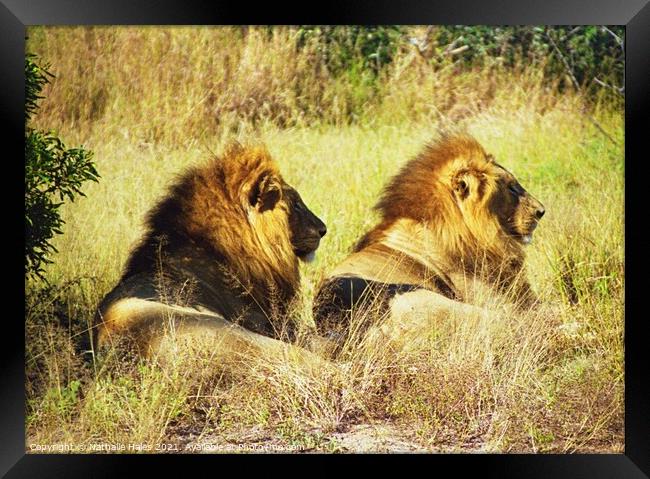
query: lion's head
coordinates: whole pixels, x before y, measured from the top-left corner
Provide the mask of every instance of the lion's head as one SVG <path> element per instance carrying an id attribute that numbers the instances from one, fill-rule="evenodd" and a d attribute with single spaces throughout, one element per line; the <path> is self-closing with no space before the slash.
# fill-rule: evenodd
<path id="1" fill-rule="evenodd" d="M 375 208 L 382 213 L 382 226 L 364 237 L 356 247 L 357 252 L 389 228 L 394 222 L 403 218 L 411 219 L 425 226 L 436 235 L 436 245 L 455 258 L 465 258 L 481 250 L 494 258 L 523 257 L 522 245 L 530 242 L 534 230 L 544 213 L 544 206 L 524 189 L 513 175 L 494 160 L 474 138 L 464 135 L 454 136 L 444 136 L 438 141 L 427 146 L 422 153 L 405 165 L 386 187 L 380 200 Z"/>
<path id="2" fill-rule="evenodd" d="M 252 183 L 243 183 L 241 187 L 242 192 L 243 206 L 247 213 L 249 222 L 257 231 L 261 235 L 266 235 L 269 242 L 277 247 L 289 240 L 293 254 L 303 261 L 309 261 L 313 258 L 322 238 L 327 232 L 326 226 L 306 205 L 297 190 L 287 183 L 279 174 L 275 166 L 266 152 L 260 151 L 261 155 L 268 160 L 268 169 L 262 171 Z M 288 234 L 285 236 L 272 233 L 279 227 Z M 282 243 L 272 243 L 278 240 Z"/>
<path id="3" fill-rule="evenodd" d="M 325 224 L 309 210 L 296 190 L 283 179 L 275 162 L 264 147 L 246 147 L 234 143 L 219 157 L 185 172 L 172 186 L 165 197 L 150 212 L 147 219 L 148 231 L 140 247 L 132 255 L 124 277 L 131 276 L 152 266 L 151 252 L 156 250 L 156 238 L 164 237 L 165 253 L 173 255 L 175 250 L 191 247 L 199 248 L 235 275 L 239 283 L 261 301 L 268 296 L 268 288 L 270 284 L 285 299 L 290 298 L 299 286 L 298 259 L 308 260 L 319 246 L 320 239 L 326 232 Z"/>
<path id="4" fill-rule="evenodd" d="M 543 205 L 524 189 L 513 174 L 494 161 L 492 155 L 481 153 L 475 153 L 471 156 L 460 159 L 458 163 L 450 165 L 447 180 L 465 223 L 476 237 L 484 236 L 491 229 L 501 236 L 505 236 L 523 244 L 531 243 L 533 232 L 545 212 Z"/>

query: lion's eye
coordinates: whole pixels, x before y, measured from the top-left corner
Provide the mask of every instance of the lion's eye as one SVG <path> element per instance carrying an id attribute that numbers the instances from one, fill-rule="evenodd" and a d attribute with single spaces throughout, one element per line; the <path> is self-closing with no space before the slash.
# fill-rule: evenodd
<path id="1" fill-rule="evenodd" d="M 519 188 L 515 184 L 511 184 L 508 188 L 511 193 L 515 196 L 519 196 L 520 194 Z"/>

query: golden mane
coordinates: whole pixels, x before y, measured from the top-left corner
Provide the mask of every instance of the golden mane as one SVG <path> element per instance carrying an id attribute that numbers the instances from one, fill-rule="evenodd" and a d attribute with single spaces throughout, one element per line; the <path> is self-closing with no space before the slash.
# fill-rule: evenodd
<path id="1" fill-rule="evenodd" d="M 443 135 L 438 141 L 428 144 L 420 154 L 405 164 L 386 186 L 374 209 L 380 212 L 381 219 L 378 225 L 363 236 L 354 248 L 355 253 L 380 241 L 397 221 L 407 219 L 426 227 L 433 247 L 452 263 L 462 262 L 471 267 L 478 262 L 501 262 L 508 260 L 517 263 L 523 262 L 524 251 L 519 243 L 504 233 L 495 218 L 495 213 L 486 208 L 476 209 L 471 217 L 463 214 L 453 194 L 454 183 L 465 174 L 489 179 L 479 184 L 479 195 L 491 195 L 498 187 L 491 174 L 496 165 L 493 159 L 474 138 L 467 135 Z"/>
<path id="2" fill-rule="evenodd" d="M 190 246 L 206 251 L 215 264 L 206 264 L 205 268 L 225 267 L 248 293 L 262 306 L 267 304 L 270 284 L 283 299 L 290 299 L 299 285 L 298 259 L 293 252 L 290 238 L 287 208 L 271 208 L 261 213 L 253 213 L 249 200 L 261 186 L 273 182 L 283 182 L 277 166 L 264 147 L 245 148 L 238 144 L 232 144 L 221 157 L 214 158 L 205 165 L 189 169 L 171 187 L 166 195 L 149 213 L 146 220 L 147 230 L 140 245 L 132 252 L 122 280 L 144 271 L 151 272 L 156 262 L 156 253 L 161 247 L 170 252 Z"/>

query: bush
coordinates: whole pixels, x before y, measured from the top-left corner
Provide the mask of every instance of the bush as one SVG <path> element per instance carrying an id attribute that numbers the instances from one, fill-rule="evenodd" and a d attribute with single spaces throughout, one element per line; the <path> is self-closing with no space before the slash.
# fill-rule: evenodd
<path id="1" fill-rule="evenodd" d="M 38 108 L 37 101 L 43 98 L 40 94 L 44 86 L 53 75 L 45 68 L 35 64 L 35 55 L 27 55 L 25 65 L 26 90 L 25 167 L 25 257 L 26 275 L 44 279 L 44 266 L 52 262 L 47 256 L 57 250 L 50 241 L 55 234 L 62 234 L 63 220 L 60 216 L 59 207 L 67 200 L 74 201 L 76 195 L 86 196 L 80 189 L 83 182 L 87 180 L 97 181 L 99 176 L 91 160 L 92 152 L 79 148 L 67 149 L 63 142 L 52 132 L 39 131 L 27 126 L 30 120 Z"/>
<path id="2" fill-rule="evenodd" d="M 462 62 L 467 66 L 483 66 L 490 61 L 498 60 L 508 67 L 514 67 L 523 62 L 544 65 L 546 77 L 552 79 L 565 76 L 568 68 L 579 86 L 588 88 L 599 85 L 596 79 L 614 86 L 619 87 L 623 85 L 624 67 L 624 28 L 620 26 L 576 26 L 570 25 L 549 27 L 529 26 L 511 26 L 503 27 L 481 26 L 447 26 L 439 27 L 436 32 L 436 43 L 441 46 L 453 44 L 457 47 L 465 45 L 469 47 L 462 55 Z"/>
<path id="3" fill-rule="evenodd" d="M 347 71 L 366 70 L 375 75 L 386 65 L 392 61 L 404 32 L 402 27 L 396 26 L 301 26 L 299 30 L 298 43 L 299 47 L 304 45 L 309 40 L 315 40 L 319 47 L 319 53 L 331 72 L 337 75 Z"/>

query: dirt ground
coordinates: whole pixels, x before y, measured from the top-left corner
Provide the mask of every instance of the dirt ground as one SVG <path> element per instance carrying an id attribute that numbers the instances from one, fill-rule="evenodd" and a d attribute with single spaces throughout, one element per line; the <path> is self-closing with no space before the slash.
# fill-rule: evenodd
<path id="1" fill-rule="evenodd" d="M 239 431 L 231 435 L 201 435 L 190 433 L 184 436 L 178 436 L 178 445 L 181 453 L 422 453 L 451 452 L 451 449 L 443 449 L 439 447 L 424 447 L 421 441 L 417 441 L 413 432 L 400 425 L 385 422 L 369 424 L 360 424 L 349 426 L 344 430 L 325 434 L 317 430 L 309 431 L 299 440 L 287 440 L 270 434 L 262 428 L 256 427 Z M 468 453 L 484 452 L 479 442 L 462 445 L 462 448 L 454 447 L 454 452 L 462 451 Z"/>

